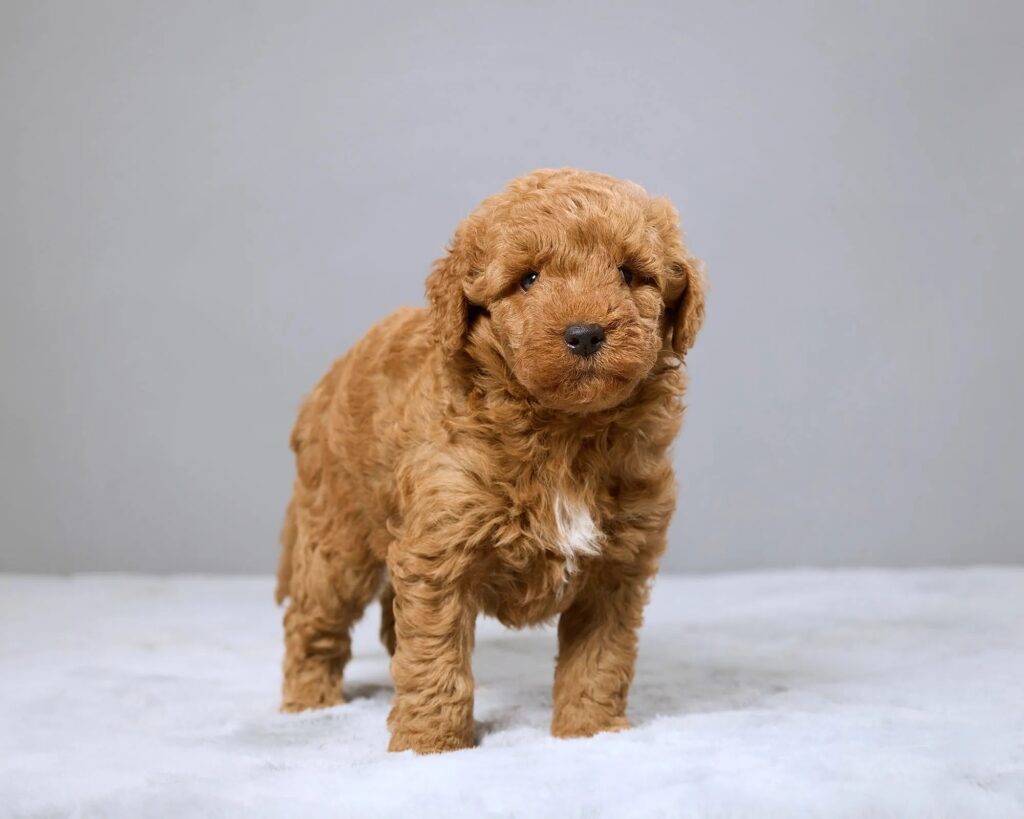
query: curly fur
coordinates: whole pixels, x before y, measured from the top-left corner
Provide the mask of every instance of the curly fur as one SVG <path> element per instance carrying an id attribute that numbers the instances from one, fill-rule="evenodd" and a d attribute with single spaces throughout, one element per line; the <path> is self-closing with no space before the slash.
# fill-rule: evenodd
<path id="1" fill-rule="evenodd" d="M 473 744 L 471 657 L 476 616 L 484 612 L 517 629 L 559 617 L 552 731 L 556 736 L 584 736 L 627 727 L 626 704 L 635 662 L 638 626 L 675 502 L 675 482 L 667 451 L 681 424 L 685 379 L 678 365 L 704 320 L 704 275 L 684 245 L 673 207 L 633 184 L 594 173 L 565 169 L 535 171 L 483 202 L 458 228 L 448 254 L 437 262 L 427 280 L 428 309 L 402 309 L 379 323 L 330 369 L 303 404 L 291 439 L 298 472 L 282 535 L 277 600 L 286 600 L 283 710 L 299 710 L 342 703 L 341 673 L 350 655 L 350 628 L 375 595 L 383 601 L 381 637 L 391 654 L 395 696 L 389 722 L 391 750 L 446 751 Z M 571 355 L 562 338 L 565 327 L 582 321 L 605 327 L 606 345 L 591 359 Z M 529 269 L 541 275 L 526 293 L 518 284 Z M 625 282 L 620 265 L 633 272 L 632 284 Z"/>

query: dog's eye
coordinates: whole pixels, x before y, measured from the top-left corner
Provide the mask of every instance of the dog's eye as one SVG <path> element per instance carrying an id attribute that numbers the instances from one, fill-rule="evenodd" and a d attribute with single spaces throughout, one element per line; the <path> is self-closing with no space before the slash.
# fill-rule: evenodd
<path id="1" fill-rule="evenodd" d="M 539 273 L 531 270 L 522 276 L 519 283 L 521 288 L 524 292 L 530 289 L 539 277 Z"/>
<path id="2" fill-rule="evenodd" d="M 629 267 L 625 265 L 621 265 L 618 269 L 626 285 L 631 285 L 633 278 L 633 273 Z"/>

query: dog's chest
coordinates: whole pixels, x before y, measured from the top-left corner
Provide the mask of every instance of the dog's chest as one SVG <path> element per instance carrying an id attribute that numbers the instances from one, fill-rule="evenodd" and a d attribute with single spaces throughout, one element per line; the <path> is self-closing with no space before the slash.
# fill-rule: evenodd
<path id="1" fill-rule="evenodd" d="M 528 508 L 509 507 L 509 524 L 515 535 L 496 547 L 486 587 L 485 609 L 507 625 L 518 627 L 543 621 L 565 609 L 571 602 L 589 562 L 601 555 L 605 537 L 591 502 L 577 494 L 564 491 L 553 491 Z"/>
<path id="2" fill-rule="evenodd" d="M 597 556 L 600 552 L 603 536 L 595 521 L 588 504 L 557 492 L 552 503 L 555 523 L 553 539 L 558 552 L 563 556 L 565 563 L 564 569 L 567 576 L 576 572 L 580 558 Z"/>

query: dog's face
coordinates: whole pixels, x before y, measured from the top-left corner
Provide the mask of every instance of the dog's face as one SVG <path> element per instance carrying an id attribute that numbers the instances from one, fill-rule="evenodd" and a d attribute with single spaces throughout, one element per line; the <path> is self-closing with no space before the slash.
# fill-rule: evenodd
<path id="1" fill-rule="evenodd" d="M 456 360 L 468 354 L 476 368 L 501 366 L 544 407 L 582 414 L 613 407 L 625 400 L 654 367 L 663 351 L 681 357 L 692 344 L 703 317 L 703 278 L 698 263 L 684 248 L 676 214 L 669 201 L 650 197 L 638 186 L 598 174 L 570 170 L 538 171 L 514 181 L 505 191 L 486 200 L 459 228 L 448 256 L 438 261 L 427 283 L 436 332 L 446 355 Z"/>

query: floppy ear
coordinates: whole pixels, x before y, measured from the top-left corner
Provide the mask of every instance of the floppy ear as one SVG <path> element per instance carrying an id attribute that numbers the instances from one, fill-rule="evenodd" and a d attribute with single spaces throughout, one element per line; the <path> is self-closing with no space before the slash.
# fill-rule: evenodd
<path id="1" fill-rule="evenodd" d="M 648 218 L 661 239 L 663 250 L 668 259 L 664 292 L 666 301 L 666 336 L 671 332 L 671 348 L 681 359 L 693 345 L 704 318 L 706 279 L 701 261 L 690 254 L 684 245 L 678 214 L 669 199 L 658 197 L 648 199 Z"/>
<path id="2" fill-rule="evenodd" d="M 458 229 L 446 255 L 435 262 L 426 282 L 426 293 L 435 336 L 446 356 L 454 357 L 464 349 L 468 332 L 469 304 L 464 291 L 464 285 L 468 282 L 472 267 L 471 243 L 467 235 L 467 226 L 463 225 Z"/>
<path id="3" fill-rule="evenodd" d="M 706 279 L 701 262 L 694 257 L 688 255 L 679 265 L 685 278 L 684 289 L 675 306 L 672 339 L 672 348 L 681 359 L 694 344 L 697 334 L 703 323 L 705 311 L 705 299 Z"/>

